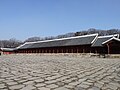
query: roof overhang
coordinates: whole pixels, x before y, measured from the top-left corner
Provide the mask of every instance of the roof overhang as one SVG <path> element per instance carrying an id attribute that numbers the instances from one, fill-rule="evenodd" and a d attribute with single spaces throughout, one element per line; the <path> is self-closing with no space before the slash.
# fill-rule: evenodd
<path id="1" fill-rule="evenodd" d="M 98 35 L 98 33 L 93 34 L 85 35 L 72 37 L 65 38 L 55 39 L 49 40 L 39 41 L 31 42 L 27 42 L 24 44 L 28 44 L 39 43 L 45 42 L 56 41 L 65 40 L 69 39 L 73 39 L 86 37 L 95 36 L 97 37 Z"/>
<path id="2" fill-rule="evenodd" d="M 120 39 L 114 37 L 102 43 L 103 45 L 113 40 L 120 42 Z"/>
<path id="3" fill-rule="evenodd" d="M 98 37 L 98 33 L 96 33 L 96 36 L 91 43 L 92 45 Z"/>
<path id="4" fill-rule="evenodd" d="M 55 41 L 59 41 L 73 39 L 81 38 L 95 36 L 95 38 L 89 43 L 92 44 L 93 44 L 96 39 L 97 39 L 98 35 L 98 33 L 96 33 L 94 34 L 85 35 L 72 37 L 64 38 L 56 39 L 48 40 L 40 41 L 30 42 L 26 42 L 23 44 L 17 47 L 17 49 L 19 49 L 25 45 L 29 44 L 30 46 L 30 44 L 33 45 L 31 44 L 41 43 Z"/>
<path id="5" fill-rule="evenodd" d="M 1 48 L 1 51 L 12 51 L 16 50 L 16 48 Z"/>

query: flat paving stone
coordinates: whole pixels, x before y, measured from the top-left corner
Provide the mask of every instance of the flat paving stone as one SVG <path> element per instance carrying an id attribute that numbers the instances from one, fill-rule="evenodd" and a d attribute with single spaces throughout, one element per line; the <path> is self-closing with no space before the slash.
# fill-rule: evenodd
<path id="1" fill-rule="evenodd" d="M 71 90 L 64 87 L 60 87 L 53 90 Z"/>
<path id="2" fill-rule="evenodd" d="M 19 83 L 16 82 L 8 82 L 7 85 L 15 85 Z"/>
<path id="3" fill-rule="evenodd" d="M 87 89 L 90 90 L 100 90 L 100 88 L 96 87 L 92 86 L 94 87 Z"/>
<path id="4" fill-rule="evenodd" d="M 26 85 L 34 84 L 34 81 L 28 81 L 26 82 L 22 83 Z"/>
<path id="5" fill-rule="evenodd" d="M 55 84 L 51 84 L 49 85 L 45 86 L 49 88 L 51 89 L 56 88 L 59 86 Z"/>
<path id="6" fill-rule="evenodd" d="M 98 83 L 94 83 L 94 86 L 100 88 L 104 87 L 103 86 L 103 84 Z"/>
<path id="7" fill-rule="evenodd" d="M 37 88 L 32 85 L 28 85 L 24 87 L 20 90 L 33 90 Z"/>
<path id="8" fill-rule="evenodd" d="M 92 86 L 93 84 L 94 83 L 87 82 L 83 82 L 81 83 L 87 85 Z"/>
<path id="9" fill-rule="evenodd" d="M 39 83 L 34 86 L 38 87 L 41 87 L 47 85 L 43 83 Z"/>
<path id="10" fill-rule="evenodd" d="M 64 87 L 68 88 L 69 89 L 74 89 L 75 87 L 71 85 L 65 85 Z"/>
<path id="11" fill-rule="evenodd" d="M 9 89 L 13 90 L 20 89 L 24 87 L 24 85 L 13 85 L 15 86 L 10 86 Z"/>
<path id="12" fill-rule="evenodd" d="M 42 87 L 40 88 L 37 89 L 39 90 L 50 90 L 50 88 Z"/>
<path id="13" fill-rule="evenodd" d="M 74 86 L 75 86 L 77 85 L 81 83 L 78 81 L 73 82 L 69 83 L 69 85 Z"/>
<path id="14" fill-rule="evenodd" d="M 77 86 L 85 89 L 86 89 L 90 87 L 90 86 L 85 84 L 81 84 Z"/>
<path id="15" fill-rule="evenodd" d="M 47 54 L 13 54 L 9 55 L 1 55 L 0 58 L 0 90 L 100 90 L 115 90 L 120 89 L 120 59 L 114 58 L 105 58 L 83 57 L 82 55 L 70 54 L 66 55 L 62 54 L 51 54 L 53 55 Z M 89 54 L 85 54 L 86 57 Z"/>
<path id="16" fill-rule="evenodd" d="M 38 79 L 33 81 L 35 81 L 35 82 L 39 83 L 44 81 L 44 79 Z"/>
<path id="17" fill-rule="evenodd" d="M 2 89 L 6 87 L 5 84 L 0 84 L 0 89 Z"/>
<path id="18" fill-rule="evenodd" d="M 81 87 L 76 87 L 75 90 L 87 90 Z"/>

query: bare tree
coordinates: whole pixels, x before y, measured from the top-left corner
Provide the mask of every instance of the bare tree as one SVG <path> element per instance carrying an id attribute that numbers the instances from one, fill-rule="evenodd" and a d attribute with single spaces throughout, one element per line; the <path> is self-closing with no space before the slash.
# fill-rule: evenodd
<path id="1" fill-rule="evenodd" d="M 18 46 L 22 43 L 21 41 L 17 40 L 14 38 L 7 40 L 1 40 L 0 43 L 0 47 L 10 48 L 14 48 Z"/>
<path id="2" fill-rule="evenodd" d="M 39 37 L 31 37 L 27 39 L 23 42 L 29 42 L 40 41 L 43 39 Z"/>
<path id="3" fill-rule="evenodd" d="M 110 35 L 118 33 L 120 31 L 117 29 L 109 29 L 111 30 L 107 30 L 107 34 Z"/>

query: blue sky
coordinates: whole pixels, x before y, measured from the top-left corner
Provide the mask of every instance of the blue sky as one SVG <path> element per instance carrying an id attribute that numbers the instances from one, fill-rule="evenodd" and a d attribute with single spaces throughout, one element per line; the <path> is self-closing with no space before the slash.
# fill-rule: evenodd
<path id="1" fill-rule="evenodd" d="M 15 38 L 20 40 L 24 40 L 30 37 L 37 36 L 43 37 L 46 36 L 55 36 L 61 34 L 69 33 L 70 32 L 74 32 L 82 30 L 86 30 L 90 28 L 103 29 L 111 29 L 115 28 L 119 29 L 120 27 L 120 0 L 0 0 L 0 39 L 6 39 Z"/>

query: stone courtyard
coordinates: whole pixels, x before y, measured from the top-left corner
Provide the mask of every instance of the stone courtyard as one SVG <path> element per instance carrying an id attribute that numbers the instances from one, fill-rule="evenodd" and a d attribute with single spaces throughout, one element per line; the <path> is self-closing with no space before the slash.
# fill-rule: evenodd
<path id="1" fill-rule="evenodd" d="M 120 58 L 104 58 L 90 57 L 69 55 L 42 55 L 38 54 L 28 55 L 18 54 L 20 55 L 4 55 L 0 56 L 0 90 L 120 90 Z"/>

